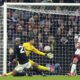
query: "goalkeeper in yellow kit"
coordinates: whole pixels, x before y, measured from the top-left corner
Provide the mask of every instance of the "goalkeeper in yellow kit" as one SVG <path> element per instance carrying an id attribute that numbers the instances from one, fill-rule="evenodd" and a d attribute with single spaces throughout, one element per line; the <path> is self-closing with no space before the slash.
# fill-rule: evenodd
<path id="1" fill-rule="evenodd" d="M 39 55 L 44 56 L 48 56 L 46 57 L 50 58 L 50 55 L 48 55 L 45 53 L 40 51 L 34 47 L 34 38 L 32 37 L 28 37 L 28 42 L 23 43 L 23 46 L 25 50 L 26 54 L 26 56 L 30 56 L 30 53 L 33 52 Z M 53 68 L 48 68 L 44 66 L 42 66 L 32 60 L 29 60 L 30 64 L 35 67 L 39 69 L 40 70 L 53 72 Z"/>

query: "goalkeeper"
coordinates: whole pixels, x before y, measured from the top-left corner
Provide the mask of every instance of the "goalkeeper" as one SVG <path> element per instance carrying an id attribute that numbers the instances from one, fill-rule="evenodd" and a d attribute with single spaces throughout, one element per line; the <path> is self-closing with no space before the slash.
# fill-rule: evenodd
<path id="1" fill-rule="evenodd" d="M 27 42 L 28 40 L 28 42 L 23 43 L 23 46 L 25 50 L 26 54 L 26 56 L 30 56 L 30 53 L 33 52 L 36 54 L 43 56 L 47 56 L 48 58 L 53 58 L 53 56 L 51 57 L 51 55 L 45 53 L 40 51 L 34 47 L 34 42 L 35 44 L 34 39 L 34 37 L 32 36 L 28 36 L 27 40 L 28 38 Z M 48 68 L 44 66 L 40 65 L 32 60 L 29 60 L 30 64 L 34 67 L 35 67 L 40 70 L 44 71 L 48 71 L 53 72 L 54 70 L 52 66 L 49 68 Z"/>

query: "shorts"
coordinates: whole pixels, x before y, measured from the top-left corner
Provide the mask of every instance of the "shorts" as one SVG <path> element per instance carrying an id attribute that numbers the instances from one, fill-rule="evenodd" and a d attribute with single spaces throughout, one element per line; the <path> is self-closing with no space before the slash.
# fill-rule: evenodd
<path id="1" fill-rule="evenodd" d="M 25 69 L 23 68 L 29 69 L 31 66 L 30 62 L 23 64 L 18 64 L 15 69 L 16 71 L 21 72 Z"/>
<path id="2" fill-rule="evenodd" d="M 72 59 L 73 60 L 75 58 L 77 58 L 79 62 L 80 60 L 80 55 L 74 55 Z"/>

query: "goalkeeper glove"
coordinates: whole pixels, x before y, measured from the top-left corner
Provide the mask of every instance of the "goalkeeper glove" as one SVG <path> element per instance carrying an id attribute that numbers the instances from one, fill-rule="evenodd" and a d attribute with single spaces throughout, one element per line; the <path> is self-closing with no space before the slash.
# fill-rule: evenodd
<path id="1" fill-rule="evenodd" d="M 55 55 L 51 53 L 47 53 L 47 57 L 50 59 L 52 59 L 54 56 Z"/>

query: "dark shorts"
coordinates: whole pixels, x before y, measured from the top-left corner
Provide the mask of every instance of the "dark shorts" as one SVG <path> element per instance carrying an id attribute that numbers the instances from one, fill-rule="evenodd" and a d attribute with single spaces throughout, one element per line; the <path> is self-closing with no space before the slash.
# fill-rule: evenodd
<path id="1" fill-rule="evenodd" d="M 72 57 L 72 61 L 74 58 L 77 58 L 79 62 L 80 60 L 80 55 L 75 55 Z"/>

